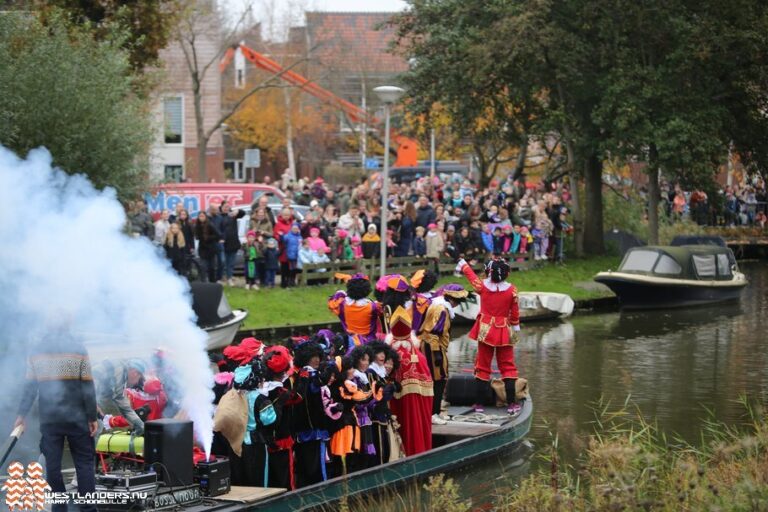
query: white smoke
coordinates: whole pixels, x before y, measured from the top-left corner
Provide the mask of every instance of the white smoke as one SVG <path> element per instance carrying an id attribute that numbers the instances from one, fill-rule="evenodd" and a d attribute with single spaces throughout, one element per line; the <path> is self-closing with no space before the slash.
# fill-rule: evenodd
<path id="1" fill-rule="evenodd" d="M 173 365 L 181 393 L 181 405 L 195 425 L 196 438 L 208 452 L 212 438 L 212 376 L 206 353 L 206 333 L 196 326 L 187 283 L 175 274 L 167 261 L 148 240 L 132 238 L 124 234 L 125 215 L 113 189 L 96 190 L 83 175 L 69 175 L 52 167 L 51 155 L 44 149 L 33 150 L 24 161 L 0 146 L 0 359 L 0 370 L 11 376 L 0 400 L 1 417 L 13 419 L 18 402 L 18 395 L 13 388 L 23 379 L 23 359 L 19 357 L 19 347 L 45 336 L 46 325 L 54 324 L 63 317 L 71 321 L 74 333 L 82 337 L 94 365 L 102 358 L 140 357 L 149 363 L 154 350 L 162 347 Z"/>

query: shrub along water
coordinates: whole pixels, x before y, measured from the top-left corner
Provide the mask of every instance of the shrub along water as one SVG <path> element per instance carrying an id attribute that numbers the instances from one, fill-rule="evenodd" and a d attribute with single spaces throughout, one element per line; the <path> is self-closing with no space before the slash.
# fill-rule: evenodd
<path id="1" fill-rule="evenodd" d="M 747 421 L 743 425 L 734 427 L 713 420 L 707 421 L 696 446 L 668 436 L 626 403 L 619 410 L 611 410 L 610 405 L 597 406 L 594 434 L 589 436 L 584 451 L 574 464 L 561 464 L 561 448 L 555 435 L 551 446 L 541 456 L 546 464 L 520 482 L 497 483 L 495 496 L 483 502 L 493 501 L 492 510 L 504 512 L 616 512 L 620 511 L 699 512 L 758 512 L 768 510 L 768 418 L 762 406 L 750 406 L 746 399 L 741 399 Z M 345 501 L 346 510 L 359 511 L 394 512 L 421 510 L 448 512 L 463 512 L 475 509 L 469 499 L 461 497 L 458 486 L 449 478 L 439 474 L 420 486 L 413 485 L 399 492 L 385 491 L 377 500 L 354 498 Z"/>
<path id="2" fill-rule="evenodd" d="M 497 510 L 530 512 L 551 511 L 698 511 L 768 511 L 768 419 L 762 406 L 751 407 L 746 399 L 741 399 L 748 421 L 744 426 L 733 427 L 713 420 L 707 421 L 696 446 L 669 436 L 626 405 L 618 411 L 610 411 L 608 406 L 600 409 L 596 417 L 594 434 L 589 437 L 587 447 L 575 465 L 560 465 L 556 441 L 546 456 L 548 465 L 521 482 L 515 492 L 505 492 L 498 502 Z"/>

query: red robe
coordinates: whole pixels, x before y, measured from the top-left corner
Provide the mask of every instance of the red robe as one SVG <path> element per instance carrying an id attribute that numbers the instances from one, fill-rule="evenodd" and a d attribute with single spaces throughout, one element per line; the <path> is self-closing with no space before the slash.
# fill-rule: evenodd
<path id="1" fill-rule="evenodd" d="M 481 299 L 480 304 L 480 312 L 469 334 L 470 339 L 495 347 L 511 345 L 510 330 L 519 326 L 519 310 L 517 288 L 508 282 L 493 283 L 488 279 L 482 280 L 476 275 L 469 265 L 464 265 L 462 271 Z"/>
<path id="2" fill-rule="evenodd" d="M 411 331 L 412 311 L 410 307 L 406 308 L 398 307 L 396 311 L 388 315 L 387 320 L 390 333 L 388 340 L 397 351 L 400 357 L 400 365 L 395 375 L 395 380 L 401 384 L 402 389 L 390 403 L 391 412 L 397 416 L 404 449 L 407 457 L 432 449 L 432 427 L 433 383 L 428 363 L 423 353 L 414 345 Z"/>

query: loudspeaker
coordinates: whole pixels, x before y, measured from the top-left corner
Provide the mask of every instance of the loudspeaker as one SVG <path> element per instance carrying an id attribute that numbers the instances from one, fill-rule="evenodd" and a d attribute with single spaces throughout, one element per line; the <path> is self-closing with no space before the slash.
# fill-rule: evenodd
<path id="1" fill-rule="evenodd" d="M 146 422 L 144 434 L 144 456 L 146 469 L 152 467 L 158 474 L 160 479 L 168 486 L 187 486 L 193 484 L 193 423 L 189 421 L 182 421 L 171 419 L 160 419 Z"/>

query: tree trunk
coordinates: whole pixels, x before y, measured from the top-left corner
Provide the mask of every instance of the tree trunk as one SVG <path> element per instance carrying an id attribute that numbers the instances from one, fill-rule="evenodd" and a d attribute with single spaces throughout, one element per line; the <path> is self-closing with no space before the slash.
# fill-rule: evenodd
<path id="1" fill-rule="evenodd" d="M 486 158 L 486 156 L 482 149 L 482 147 L 478 145 L 474 145 L 473 147 L 475 154 L 477 158 L 480 187 L 483 188 L 487 187 L 490 181 L 489 175 L 489 163 Z"/>
<path id="2" fill-rule="evenodd" d="M 521 144 L 513 173 L 513 179 L 518 179 L 522 174 L 525 168 L 525 162 L 527 157 L 528 143 L 528 138 L 527 133 L 521 143 Z"/>
<path id="3" fill-rule="evenodd" d="M 602 194 L 602 162 L 596 152 L 592 152 L 585 161 L 584 169 L 585 187 L 584 245 L 585 253 L 590 254 L 604 254 L 603 228 L 603 213 L 602 209 L 603 205 Z"/>
<path id="4" fill-rule="evenodd" d="M 205 135 L 204 122 L 202 107 L 202 98 L 200 81 L 197 76 L 193 74 L 192 78 L 193 86 L 193 100 L 195 112 L 195 116 L 197 137 L 198 163 L 198 181 L 204 183 L 208 181 L 207 174 L 207 167 L 206 156 L 208 140 Z"/>
<path id="5" fill-rule="evenodd" d="M 659 244 L 659 219 L 658 212 L 660 193 L 658 159 L 658 150 L 655 144 L 651 144 L 649 148 L 649 164 L 647 170 L 649 178 L 648 189 L 648 202 L 649 244 L 654 245 Z"/>
<path id="6" fill-rule="evenodd" d="M 286 147 L 289 173 L 293 180 L 297 181 L 296 163 L 293 142 L 293 132 L 291 112 L 291 99 L 287 88 L 283 89 L 286 112 Z"/>

